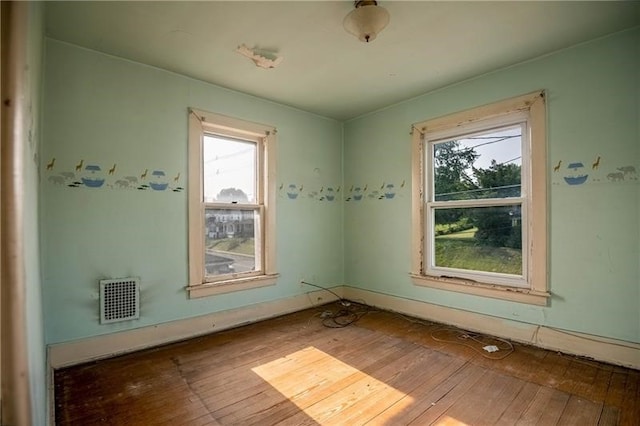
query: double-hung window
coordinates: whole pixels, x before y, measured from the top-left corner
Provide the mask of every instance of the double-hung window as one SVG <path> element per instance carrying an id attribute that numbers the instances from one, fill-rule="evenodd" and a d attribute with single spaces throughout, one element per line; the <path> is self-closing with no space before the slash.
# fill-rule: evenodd
<path id="1" fill-rule="evenodd" d="M 189 296 L 196 297 L 248 289 L 275 283 L 275 188 L 275 128 L 204 111 L 191 110 L 189 116 Z"/>
<path id="2" fill-rule="evenodd" d="M 415 124 L 413 135 L 413 225 L 414 231 L 412 276 L 415 284 L 480 295 L 537 304 L 547 304 L 546 253 L 546 150 L 544 93 L 538 92 Z"/>

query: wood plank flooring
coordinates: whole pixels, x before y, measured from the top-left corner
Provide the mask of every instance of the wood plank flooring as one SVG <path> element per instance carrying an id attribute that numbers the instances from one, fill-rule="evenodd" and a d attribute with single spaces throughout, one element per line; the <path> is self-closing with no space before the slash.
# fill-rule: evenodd
<path id="1" fill-rule="evenodd" d="M 514 352 L 502 360 L 489 359 L 470 347 L 433 338 L 433 333 L 442 330 L 442 325 L 415 321 L 389 312 L 371 311 L 354 324 L 343 328 L 324 328 L 319 313 L 326 310 L 338 311 L 337 305 L 326 305 L 317 310 L 309 310 L 179 343 L 56 371 L 55 376 L 56 425 L 185 425 L 194 426 L 217 425 L 613 425 L 640 425 L 640 371 L 628 369 L 521 345 L 514 345 Z"/>

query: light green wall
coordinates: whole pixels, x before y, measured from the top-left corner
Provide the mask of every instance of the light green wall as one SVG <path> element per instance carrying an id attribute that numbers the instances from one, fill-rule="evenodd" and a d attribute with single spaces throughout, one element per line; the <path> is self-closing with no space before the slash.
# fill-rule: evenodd
<path id="1" fill-rule="evenodd" d="M 40 189 L 45 337 L 48 344 L 184 318 L 305 293 L 298 281 L 303 279 L 329 286 L 343 283 L 378 292 L 535 324 L 640 342 L 640 185 L 636 175 L 627 175 L 623 181 L 612 181 L 607 175 L 626 165 L 640 170 L 639 28 L 614 35 L 433 92 L 343 124 L 243 94 L 53 40 L 46 40 L 44 111 Z M 554 296 L 547 308 L 413 286 L 410 280 L 410 124 L 540 89 L 547 90 L 548 107 L 550 288 Z M 186 192 L 144 191 L 119 187 L 116 182 L 127 176 L 139 177 L 147 169 L 186 176 L 187 110 L 190 106 L 278 127 L 278 227 L 277 232 L 279 281 L 276 286 L 189 301 L 183 288 L 187 281 Z M 98 321 L 98 279 L 139 275 L 142 280 L 142 319 L 103 327 Z M 106 170 L 117 164 L 116 170 L 102 188 L 68 187 L 74 182 L 59 173 L 73 173 L 81 160 Z M 552 168 L 558 161 L 591 163 L 601 155 L 600 170 L 590 170 L 590 179 L 582 186 L 570 186 Z M 324 187 L 341 188 L 337 199 L 329 203 L 319 191 Z M 300 192 L 294 201 L 287 196 L 289 184 Z M 57 162 L 51 171 L 44 166 L 55 156 Z"/>
<path id="2" fill-rule="evenodd" d="M 328 287 L 344 282 L 342 242 L 342 206 L 339 198 L 331 202 L 311 194 L 324 186 L 337 188 L 342 182 L 342 125 L 338 122 L 157 69 L 52 40 L 46 40 L 44 96 L 44 120 L 41 173 L 41 220 L 45 333 L 47 343 L 54 343 L 160 323 L 302 294 L 310 289 L 299 284 L 302 278 Z M 138 190 L 134 184 L 124 188 L 127 175 L 140 179 L 145 170 L 162 170 L 172 178 L 180 174 L 178 185 L 187 188 L 187 112 L 188 106 L 275 126 L 278 130 L 277 177 L 279 192 L 277 202 L 277 248 L 279 280 L 275 286 L 192 300 L 188 299 L 184 288 L 187 283 L 187 192 Z M 99 325 L 99 279 L 138 276 L 141 280 L 141 316 L 140 320 L 106 325 Z M 90 164 L 100 165 L 106 181 L 101 188 L 73 187 L 80 175 L 75 169 L 83 159 L 82 169 Z M 289 184 L 303 189 L 294 201 L 285 194 Z M 56 162 L 51 170 L 45 169 L 54 157 Z M 105 173 L 116 164 L 113 176 Z"/>
<path id="3" fill-rule="evenodd" d="M 493 73 L 428 94 L 345 123 L 344 159 L 346 187 L 357 186 L 380 189 L 383 182 L 410 182 L 410 125 L 417 122 L 541 89 L 547 90 L 549 203 L 550 289 L 553 295 L 549 307 L 533 306 L 414 286 L 410 281 L 410 194 L 405 186 L 391 199 L 376 197 L 345 201 L 345 284 L 383 293 L 534 324 L 539 324 L 640 343 L 640 187 L 637 174 L 629 174 L 614 182 L 608 173 L 616 173 L 618 167 L 632 166 L 640 172 L 640 91 L 639 87 L 640 65 L 639 53 L 640 29 L 636 28 Z M 565 165 L 578 161 L 587 165 L 591 178 L 582 186 L 569 186 L 562 179 L 562 171 L 555 173 L 551 170 L 561 159 Z M 592 170 L 590 166 L 598 156 L 602 157 L 599 170 Z"/>

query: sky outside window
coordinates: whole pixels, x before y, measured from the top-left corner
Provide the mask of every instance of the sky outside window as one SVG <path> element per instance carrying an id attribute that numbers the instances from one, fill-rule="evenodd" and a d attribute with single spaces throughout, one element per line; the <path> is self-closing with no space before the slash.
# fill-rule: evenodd
<path id="1" fill-rule="evenodd" d="M 218 194 L 224 189 L 233 188 L 241 190 L 247 197 L 249 203 L 255 203 L 256 199 L 256 144 L 252 142 L 223 138 L 211 135 L 205 135 L 203 148 L 204 186 L 204 202 L 215 202 Z M 242 199 L 238 202 L 247 202 Z"/>
<path id="2" fill-rule="evenodd" d="M 473 149 L 479 156 L 472 167 L 485 169 L 490 167 L 492 159 L 498 164 L 511 164 L 522 165 L 521 135 L 522 131 L 520 124 L 514 127 L 505 128 L 468 136 L 457 139 L 460 144 L 458 149 L 462 150 Z"/>

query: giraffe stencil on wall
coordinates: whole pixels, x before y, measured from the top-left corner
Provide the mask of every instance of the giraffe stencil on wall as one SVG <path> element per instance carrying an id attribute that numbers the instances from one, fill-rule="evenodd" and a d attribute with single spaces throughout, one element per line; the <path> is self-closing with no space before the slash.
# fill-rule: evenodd
<path id="1" fill-rule="evenodd" d="M 98 163 L 91 160 L 85 167 L 85 160 L 81 159 L 78 163 L 66 163 L 61 158 L 59 163 L 54 157 L 50 162 L 44 165 L 44 171 L 50 174 L 45 181 L 53 185 L 74 188 L 106 189 L 127 190 L 137 189 L 142 190 L 153 189 L 154 191 L 181 192 L 185 189 L 177 184 L 182 173 L 176 173 L 172 179 L 166 177 L 164 170 L 154 169 L 149 184 L 144 183 L 138 185 L 139 180 L 145 180 L 150 169 L 145 169 L 139 178 L 134 175 L 117 176 L 118 167 L 116 162 L 108 169 L 104 168 Z M 58 164 L 63 171 L 52 173 Z M 171 181 L 173 186 L 168 185 Z"/>
<path id="2" fill-rule="evenodd" d="M 555 178 L 552 181 L 552 185 L 558 185 L 565 183 L 571 186 L 577 186 L 589 184 L 610 183 L 620 183 L 634 181 L 638 181 L 637 169 L 635 165 L 630 165 L 618 166 L 612 165 L 612 160 L 603 155 L 593 155 L 593 160 L 588 163 L 584 164 L 580 161 L 569 162 L 569 164 L 560 175 L 563 178 L 559 180 Z M 559 160 L 557 164 L 553 169 L 554 173 L 559 171 L 563 161 Z M 592 169 L 589 172 L 589 163 Z"/>

